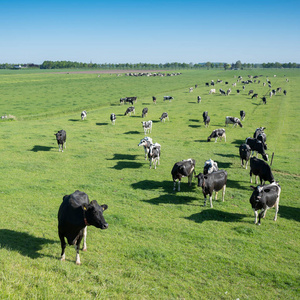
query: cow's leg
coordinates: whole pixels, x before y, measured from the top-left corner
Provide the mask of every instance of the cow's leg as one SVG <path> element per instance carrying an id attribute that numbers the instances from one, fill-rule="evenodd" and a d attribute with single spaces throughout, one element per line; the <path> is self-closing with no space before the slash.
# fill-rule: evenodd
<path id="1" fill-rule="evenodd" d="M 215 200 L 217 200 L 217 197 L 218 193 L 219 192 L 215 191 Z"/>
<path id="2" fill-rule="evenodd" d="M 210 195 L 210 207 L 213 208 L 212 199 L 212 195 Z"/>
<path id="3" fill-rule="evenodd" d="M 266 210 L 264 209 L 263 208 L 259 214 L 259 218 L 258 225 L 261 225 L 261 217 L 265 214 Z"/>
<path id="4" fill-rule="evenodd" d="M 245 169 L 247 169 L 247 167 L 248 161 L 246 159 Z"/>
<path id="5" fill-rule="evenodd" d="M 222 201 L 224 202 L 225 193 L 226 187 L 226 185 L 223 186 L 222 197 Z"/>
<path id="6" fill-rule="evenodd" d="M 252 183 L 252 171 L 250 166 L 250 183 Z"/>
<path id="7" fill-rule="evenodd" d="M 65 253 L 66 243 L 64 237 L 61 233 L 59 233 L 59 237 L 61 242 L 61 250 L 62 248 L 61 257 L 61 261 L 65 261 Z"/>
<path id="8" fill-rule="evenodd" d="M 193 173 L 191 173 L 188 177 L 188 181 L 190 187 L 192 184 Z"/>
<path id="9" fill-rule="evenodd" d="M 176 181 L 174 181 L 173 190 L 174 192 L 176 189 Z"/>
<path id="10" fill-rule="evenodd" d="M 79 252 L 79 247 L 76 243 L 75 245 L 76 257 L 76 265 L 80 265 L 81 264 Z"/>
<path id="11" fill-rule="evenodd" d="M 255 183 L 258 184 L 258 182 L 257 177 L 259 176 L 255 175 Z"/>
<path id="12" fill-rule="evenodd" d="M 275 214 L 274 221 L 278 220 L 277 219 L 277 215 L 279 210 L 279 195 L 278 197 L 275 204 Z"/>
<path id="13" fill-rule="evenodd" d="M 204 205 L 202 206 L 206 206 L 206 200 L 207 200 L 205 195 L 204 197 Z"/>
<path id="14" fill-rule="evenodd" d="M 253 209 L 255 217 L 255 224 L 257 224 L 257 222 L 258 212 L 254 209 Z"/>
<path id="15" fill-rule="evenodd" d="M 216 144 L 217 140 L 218 137 L 215 138 L 215 142 Z"/>
<path id="16" fill-rule="evenodd" d="M 87 249 L 86 241 L 87 235 L 87 225 L 84 229 L 83 236 L 83 249 L 81 250 L 86 251 Z"/>
<path id="17" fill-rule="evenodd" d="M 181 181 L 179 179 L 178 184 L 178 191 L 180 191 L 180 185 Z"/>
<path id="18" fill-rule="evenodd" d="M 244 167 L 243 163 L 243 159 L 241 159 L 241 167 Z"/>
<path id="19" fill-rule="evenodd" d="M 152 158 L 150 158 L 150 170 L 152 166 Z"/>

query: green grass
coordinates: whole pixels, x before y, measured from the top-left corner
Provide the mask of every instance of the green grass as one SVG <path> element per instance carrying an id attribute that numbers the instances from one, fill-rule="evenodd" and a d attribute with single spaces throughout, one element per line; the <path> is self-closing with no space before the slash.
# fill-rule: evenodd
<path id="1" fill-rule="evenodd" d="M 299 141 L 300 133 L 298 117 L 300 105 L 298 101 L 300 77 L 299 70 L 258 70 L 236 71 L 204 70 L 200 71 L 185 71 L 178 77 L 144 77 L 140 78 L 111 75 L 79 74 L 54 74 L 50 72 L 17 73 L 12 71 L 0 73 L 0 114 L 10 114 L 16 116 L 16 121 L 0 121 L 1 182 L 0 187 L 1 214 L 0 225 L 0 299 L 95 299 L 299 299 L 299 220 Z M 272 169 L 282 188 L 278 220 L 274 222 L 274 209 L 269 210 L 261 226 L 254 225 L 254 216 L 249 201 L 251 193 L 249 171 L 241 168 L 237 147 L 260 126 L 266 126 L 268 154 L 275 153 Z M 81 252 L 81 266 L 75 266 L 75 252 L 72 246 L 66 249 L 66 262 L 60 262 L 60 246 L 57 230 L 57 212 L 64 195 L 72 193 L 77 189 L 86 192 L 90 199 L 109 206 L 104 216 L 110 227 L 105 232 L 89 226 L 87 240 L 88 252 Z M 192 187 L 187 186 L 187 178 L 183 179 L 180 192 L 174 192 L 170 172 L 175 162 L 190 157 L 195 158 L 197 174 L 201 171 L 205 160 L 212 158 L 228 172 L 228 184 L 224 202 L 213 200 L 214 208 L 203 207 L 203 196 L 194 179 Z M 144 151 L 136 145 L 144 137 L 141 114 L 143 106 L 150 108 L 146 120 L 154 120 L 151 138 L 162 145 L 161 163 L 156 170 L 149 168 L 149 162 L 144 160 Z M 252 83 L 239 95 L 234 90 L 230 96 L 208 95 L 209 88 L 203 84 L 219 78 L 224 81 L 215 88 L 227 89 L 241 74 L 245 80 L 248 74 L 262 75 L 260 84 Z M 206 139 L 213 129 L 223 127 L 227 115 L 238 116 L 241 109 L 247 111 L 243 128 L 226 127 L 227 142 L 207 143 Z M 260 99 L 251 99 L 247 94 L 251 88 L 261 96 L 269 91 L 262 84 L 268 74 L 274 88 L 281 87 L 288 91 L 287 96 L 280 94 L 267 99 L 267 105 L 262 105 Z M 119 105 L 119 97 L 137 96 L 136 115 L 123 117 L 127 105 Z M 67 131 L 67 149 L 60 154 L 53 134 L 61 128 Z M 211 118 L 210 128 L 203 127 L 202 111 L 208 111 Z M 170 122 L 160 123 L 158 119 L 164 111 L 169 112 Z M 109 116 L 113 112 L 117 115 L 116 126 L 110 125 Z M 174 96 L 173 102 L 162 102 L 164 94 Z M 88 115 L 85 121 L 80 121 L 80 112 L 87 109 Z M 193 93 L 188 93 L 189 86 L 200 85 Z M 157 96 L 157 105 L 152 104 L 152 96 Z M 197 104 L 197 95 L 202 96 L 202 103 Z"/>

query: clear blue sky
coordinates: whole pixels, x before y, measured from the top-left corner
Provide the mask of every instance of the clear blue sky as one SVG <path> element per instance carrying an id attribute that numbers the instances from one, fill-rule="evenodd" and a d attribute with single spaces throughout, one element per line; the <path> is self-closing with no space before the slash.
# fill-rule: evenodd
<path id="1" fill-rule="evenodd" d="M 293 62 L 300 63 L 300 0 L 270 0 L 230 1 L 220 0 L 208 1 L 176 0 L 172 1 L 160 0 L 131 0 L 125 1 L 115 0 L 97 1 L 87 0 L 83 1 L 45 0 L 32 1 L 20 0 L 0 0 L 0 63 L 41 63 L 46 60 L 65 60 L 81 62 L 105 63 L 136 63 L 140 62 L 155 63 L 178 62 L 235 62 L 239 59 L 243 63 L 282 62 Z"/>

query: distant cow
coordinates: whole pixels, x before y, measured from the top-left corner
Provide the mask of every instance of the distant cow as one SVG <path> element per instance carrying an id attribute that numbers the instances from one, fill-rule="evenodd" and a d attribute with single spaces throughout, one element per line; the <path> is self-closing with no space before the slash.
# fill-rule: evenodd
<path id="1" fill-rule="evenodd" d="M 180 191 L 180 187 L 181 179 L 184 177 L 188 177 L 188 182 L 190 186 L 191 186 L 193 175 L 194 173 L 195 175 L 195 160 L 190 158 L 190 159 L 180 161 L 180 162 L 175 163 L 173 167 L 171 172 L 174 184 L 173 190 L 175 191 L 176 187 L 176 182 L 178 179 L 178 191 Z"/>
<path id="2" fill-rule="evenodd" d="M 83 251 L 87 251 L 86 242 L 87 226 L 92 225 L 101 229 L 107 229 L 108 225 L 103 216 L 103 212 L 109 207 L 106 205 L 99 205 L 96 200 L 90 202 L 87 194 L 78 190 L 77 190 L 72 194 L 64 196 L 58 212 L 58 232 L 61 243 L 61 260 L 65 261 L 65 250 L 66 246 L 65 237 L 69 245 L 74 245 L 76 252 L 76 264 L 80 265 L 79 249 L 82 238 L 84 239 Z"/>
<path id="3" fill-rule="evenodd" d="M 162 114 L 160 118 L 161 123 L 163 121 L 164 123 L 167 118 L 169 121 L 169 117 L 167 112 L 166 112 L 162 113 Z"/>
<path id="4" fill-rule="evenodd" d="M 263 159 L 266 161 L 268 161 L 268 156 L 265 152 L 265 148 L 264 143 L 256 139 L 248 137 L 245 142 L 245 143 L 249 145 L 252 151 L 252 153 L 256 152 L 262 155 Z"/>
<path id="5" fill-rule="evenodd" d="M 234 127 L 237 125 L 241 126 L 239 127 L 243 127 L 243 126 L 241 122 L 238 118 L 229 116 L 226 116 L 225 121 L 225 126 L 227 126 L 227 124 L 233 124 L 233 128 Z"/>
<path id="6" fill-rule="evenodd" d="M 156 97 L 152 96 L 153 103 L 156 104 Z"/>
<path id="7" fill-rule="evenodd" d="M 245 162 L 245 167 L 247 170 L 247 165 L 251 155 L 251 150 L 250 146 L 244 143 L 239 146 L 239 152 L 241 160 L 241 165 L 243 168 L 244 164 L 244 160 Z"/>
<path id="8" fill-rule="evenodd" d="M 144 147 L 145 155 L 145 160 L 147 160 L 147 157 L 150 149 L 150 145 L 153 144 L 152 138 L 148 137 L 144 137 L 146 138 L 141 139 L 140 144 L 139 142 L 138 146 L 142 146 Z"/>
<path id="9" fill-rule="evenodd" d="M 124 104 L 126 100 L 126 96 L 125 98 L 120 98 L 120 104 Z"/>
<path id="10" fill-rule="evenodd" d="M 152 129 L 152 120 L 148 121 L 143 121 L 142 123 L 145 135 L 148 133 L 151 133 Z"/>
<path id="11" fill-rule="evenodd" d="M 204 112 L 203 113 L 203 120 L 205 127 L 208 127 L 210 122 L 210 117 L 208 116 L 208 112 L 206 111 Z"/>
<path id="12" fill-rule="evenodd" d="M 126 109 L 128 110 L 126 110 L 124 115 L 128 115 L 128 113 L 131 117 L 131 113 L 134 113 L 135 115 L 135 107 L 133 106 L 131 106 Z"/>
<path id="13" fill-rule="evenodd" d="M 66 132 L 65 130 L 61 130 L 59 131 L 55 134 L 59 149 L 59 151 L 62 151 L 63 153 L 63 148 L 67 149 L 66 148 Z"/>
<path id="14" fill-rule="evenodd" d="M 143 108 L 142 113 L 142 118 L 144 118 L 146 116 L 148 112 L 148 108 Z"/>
<path id="15" fill-rule="evenodd" d="M 219 89 L 221 95 L 226 95 L 226 93 L 223 89 Z"/>
<path id="16" fill-rule="evenodd" d="M 211 94 L 216 93 L 216 89 L 210 89 L 209 94 Z"/>
<path id="17" fill-rule="evenodd" d="M 158 164 L 159 166 L 160 162 L 161 146 L 161 145 L 157 143 L 153 144 L 151 144 L 149 149 L 148 156 L 150 163 L 150 168 L 151 170 L 152 164 L 154 164 L 154 169 L 156 169 L 156 165 Z"/>
<path id="18" fill-rule="evenodd" d="M 260 99 L 262 99 L 264 105 L 265 104 L 267 103 L 267 100 L 265 96 L 264 96 Z"/>
<path id="19" fill-rule="evenodd" d="M 246 111 L 242 110 L 240 112 L 241 121 L 243 121 L 245 118 L 245 112 Z"/>
<path id="20" fill-rule="evenodd" d="M 81 120 L 84 120 L 87 116 L 87 112 L 85 110 L 81 112 Z"/>
<path id="21" fill-rule="evenodd" d="M 225 192 L 227 180 L 227 172 L 224 170 L 218 170 L 220 171 L 213 172 L 209 174 L 205 175 L 201 173 L 196 176 L 198 179 L 198 187 L 201 187 L 204 197 L 204 207 L 206 204 L 206 196 L 209 195 L 210 203 L 210 207 L 212 208 L 213 207 L 212 200 L 212 195 L 214 190 L 215 192 L 215 200 L 217 200 L 217 195 L 219 190 L 223 189 L 222 197 L 222 201 L 224 201 Z"/>
<path id="22" fill-rule="evenodd" d="M 240 90 L 239 89 L 236 90 L 237 92 L 238 95 L 240 92 Z"/>
<path id="23" fill-rule="evenodd" d="M 204 175 L 209 174 L 213 172 L 218 171 L 218 165 L 216 161 L 215 163 L 212 159 L 208 159 L 210 160 L 205 161 L 203 172 Z"/>
<path id="24" fill-rule="evenodd" d="M 251 89 L 248 93 L 248 96 L 254 93 L 253 89 L 252 91 Z"/>
<path id="25" fill-rule="evenodd" d="M 265 133 L 264 131 L 265 127 L 261 127 L 256 129 L 253 135 L 253 138 L 255 138 L 260 141 L 263 142 L 264 145 L 264 149 L 267 150 L 266 138 L 267 138 Z"/>
<path id="26" fill-rule="evenodd" d="M 256 93 L 252 95 L 251 99 L 255 98 L 253 97 L 257 98 L 258 96 L 258 94 Z"/>
<path id="27" fill-rule="evenodd" d="M 215 138 L 215 142 L 217 142 L 217 138 L 220 138 L 221 141 L 223 137 L 225 138 L 225 142 L 226 142 L 226 138 L 225 129 L 222 128 L 220 129 L 213 130 L 213 131 L 209 137 L 208 137 L 207 141 L 210 142 L 212 138 Z"/>
<path id="28" fill-rule="evenodd" d="M 253 187 L 252 185 L 253 192 L 250 198 L 250 203 L 255 214 L 255 224 L 257 224 L 257 216 L 260 216 L 259 217 L 258 225 L 262 224 L 261 223 L 261 217 L 265 218 L 266 213 L 269 208 L 271 208 L 275 207 L 275 214 L 274 221 L 276 221 L 279 208 L 279 202 L 281 190 L 281 188 L 279 184 L 275 182 L 272 183 L 268 185 Z M 261 211 L 258 215 L 258 210 L 262 210 Z"/>
<path id="29" fill-rule="evenodd" d="M 287 92 L 285 89 L 283 92 L 286 97 Z"/>
<path id="30" fill-rule="evenodd" d="M 111 113 L 110 118 L 112 125 L 115 125 L 116 117 L 117 116 L 113 113 Z"/>
<path id="31" fill-rule="evenodd" d="M 190 87 L 189 89 L 189 93 L 193 92 L 193 87 Z"/>
<path id="32" fill-rule="evenodd" d="M 271 183 L 275 181 L 274 177 L 271 170 L 271 167 L 264 161 L 255 157 L 252 157 L 250 160 L 250 181 L 252 184 L 252 174 L 256 175 L 255 176 L 255 181 L 257 185 L 257 176 L 259 176 L 261 185 L 266 183 L 265 182 L 265 181 L 269 181 Z"/>
<path id="33" fill-rule="evenodd" d="M 125 100 L 125 104 L 127 102 L 133 105 L 133 102 L 137 102 L 137 97 L 126 97 Z"/>
<path id="34" fill-rule="evenodd" d="M 171 96 L 164 96 L 164 100 L 163 98 L 164 102 L 166 100 L 172 101 L 170 100 L 175 99 Z"/>
<path id="35" fill-rule="evenodd" d="M 201 101 L 201 97 L 199 96 L 197 96 L 197 102 L 200 103 Z"/>

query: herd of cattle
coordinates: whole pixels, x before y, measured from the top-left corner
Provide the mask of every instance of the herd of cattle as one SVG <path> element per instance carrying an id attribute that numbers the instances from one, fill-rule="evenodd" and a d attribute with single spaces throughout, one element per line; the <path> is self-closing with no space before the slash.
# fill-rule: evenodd
<path id="1" fill-rule="evenodd" d="M 246 138 L 244 143 L 239 146 L 239 153 L 241 161 L 241 166 L 247 169 L 248 162 L 250 159 L 250 181 L 252 184 L 252 175 L 255 175 L 255 181 L 257 185 L 257 176 L 260 180 L 260 185 L 252 186 L 253 191 L 250 197 L 250 202 L 255 215 L 255 224 L 260 225 L 262 217 L 265 217 L 266 213 L 269 208 L 275 207 L 275 215 L 274 219 L 276 222 L 279 205 L 279 199 L 281 191 L 280 185 L 276 182 L 272 173 L 270 165 L 265 161 L 270 161 L 265 151 L 267 149 L 265 127 L 260 127 L 255 130 L 253 137 Z M 86 242 L 87 226 L 92 225 L 101 229 L 109 228 L 103 216 L 103 212 L 107 209 L 107 205 L 99 205 L 96 200 L 90 202 L 87 194 L 77 190 L 72 194 L 64 196 L 58 214 L 58 230 L 61 243 L 61 260 L 65 260 L 65 248 L 66 246 L 65 237 L 70 245 L 74 245 L 76 250 L 76 264 L 80 264 L 79 249 L 80 244 L 83 238 L 83 250 L 86 250 Z M 210 203 L 210 207 L 213 208 L 212 199 L 214 191 L 216 200 L 218 192 L 222 189 L 222 202 L 224 200 L 228 174 L 226 170 L 219 170 L 217 162 L 210 159 L 205 162 L 203 172 L 196 175 L 195 167 L 196 162 L 192 157 L 175 163 L 171 171 L 172 178 L 174 184 L 173 189 L 175 192 L 177 183 L 179 192 L 182 178 L 187 177 L 190 186 L 194 177 L 198 179 L 198 187 L 201 187 L 204 198 L 204 207 L 206 204 L 206 197 L 209 196 Z M 143 146 L 145 154 L 145 160 L 149 159 L 151 168 L 153 164 L 155 169 L 160 164 L 161 144 L 153 142 L 152 138 L 146 135 L 151 133 L 153 121 L 142 121 L 145 137 L 140 140 L 138 146 Z M 242 122 L 245 118 L 246 113 L 242 110 L 240 113 L 241 120 L 235 117 L 227 116 L 225 119 L 225 126 L 233 123 L 233 127 L 238 126 L 243 127 Z M 208 143 L 213 138 L 216 143 L 218 138 L 226 142 L 225 128 L 220 128 L 213 131 L 207 139 Z M 66 131 L 60 130 L 55 134 L 60 152 L 66 147 Z M 137 101 L 137 97 L 120 98 L 120 104 L 128 103 L 132 104 Z M 206 110 L 203 114 L 203 120 L 205 127 L 209 126 L 210 118 Z M 130 106 L 126 110 L 124 115 L 130 115 L 135 112 L 134 106 Z M 169 118 L 168 113 L 164 112 L 159 120 L 162 122 Z M 110 119 L 114 126 L 116 119 L 116 115 L 112 112 Z M 148 108 L 141 110 L 143 119 L 148 113 Z M 163 101 L 170 101 L 174 99 L 172 96 L 164 96 Z M 81 112 L 81 119 L 84 120 L 87 116 L 87 111 Z M 231 89 L 226 92 L 220 89 L 220 94 L 230 95 Z M 153 103 L 156 104 L 156 97 L 153 96 Z M 197 96 L 198 103 L 201 102 L 201 97 Z M 215 89 L 211 89 L 209 93 L 215 93 Z M 243 81 L 247 85 L 251 80 Z M 262 156 L 263 160 L 258 158 L 258 154 Z M 215 84 L 212 80 L 211 85 Z M 256 151 L 256 157 L 253 156 Z M 254 90 L 250 90 L 251 94 Z M 269 184 L 265 184 L 268 180 Z M 257 94 L 252 95 L 257 97 Z"/>

